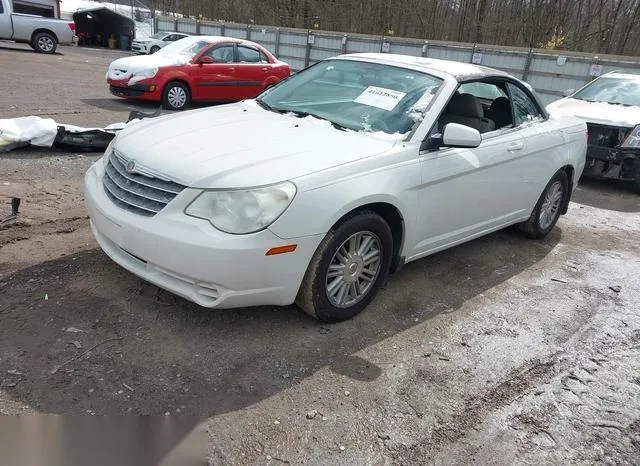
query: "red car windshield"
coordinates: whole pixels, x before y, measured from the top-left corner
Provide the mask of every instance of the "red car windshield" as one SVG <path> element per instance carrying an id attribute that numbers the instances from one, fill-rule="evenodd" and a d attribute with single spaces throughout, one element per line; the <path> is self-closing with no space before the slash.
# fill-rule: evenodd
<path id="1" fill-rule="evenodd" d="M 190 60 L 199 52 L 204 48 L 210 45 L 213 41 L 199 37 L 185 37 L 166 46 L 156 53 L 158 55 L 172 58 L 177 57 L 183 57 Z"/>

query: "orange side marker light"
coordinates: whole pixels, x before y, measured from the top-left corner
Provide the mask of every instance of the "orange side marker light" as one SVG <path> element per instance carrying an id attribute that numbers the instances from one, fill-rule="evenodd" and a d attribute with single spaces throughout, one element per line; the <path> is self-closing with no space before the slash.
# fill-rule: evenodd
<path id="1" fill-rule="evenodd" d="M 267 251 L 266 256 L 269 256 L 283 254 L 292 252 L 296 250 L 297 246 L 296 244 L 292 244 L 292 245 L 281 246 L 272 248 L 271 249 Z"/>

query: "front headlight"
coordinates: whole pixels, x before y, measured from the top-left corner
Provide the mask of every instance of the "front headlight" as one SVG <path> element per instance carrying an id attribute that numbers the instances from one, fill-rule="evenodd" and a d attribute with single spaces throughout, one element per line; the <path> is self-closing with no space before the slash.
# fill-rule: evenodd
<path id="1" fill-rule="evenodd" d="M 212 190 L 202 192 L 185 210 L 186 215 L 208 220 L 214 227 L 224 232 L 232 234 L 244 234 L 253 233 L 264 229 L 274 222 L 286 209 L 291 203 L 296 193 L 296 186 L 290 182 L 285 182 L 280 184 L 259 188 L 228 190 Z"/>
<path id="2" fill-rule="evenodd" d="M 622 144 L 620 148 L 640 148 L 640 125 L 638 125 L 630 132 Z"/>
<path id="3" fill-rule="evenodd" d="M 138 71 L 134 72 L 134 76 L 148 78 L 154 77 L 157 73 L 158 71 L 158 67 L 154 67 L 156 68 L 151 68 Z"/>

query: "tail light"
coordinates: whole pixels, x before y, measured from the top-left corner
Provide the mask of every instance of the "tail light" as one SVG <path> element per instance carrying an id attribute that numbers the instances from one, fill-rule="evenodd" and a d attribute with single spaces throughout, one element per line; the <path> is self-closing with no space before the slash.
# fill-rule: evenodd
<path id="1" fill-rule="evenodd" d="M 627 147 L 628 148 L 640 148 L 640 125 L 638 125 L 632 130 L 631 130 L 621 146 L 623 148 Z"/>
<path id="2" fill-rule="evenodd" d="M 76 29 L 76 25 L 75 22 L 69 22 L 68 25 L 71 31 L 75 33 Z"/>

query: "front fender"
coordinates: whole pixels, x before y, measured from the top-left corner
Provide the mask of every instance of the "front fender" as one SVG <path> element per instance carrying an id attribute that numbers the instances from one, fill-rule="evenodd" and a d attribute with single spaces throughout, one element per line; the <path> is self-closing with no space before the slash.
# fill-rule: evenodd
<path id="1" fill-rule="evenodd" d="M 300 191 L 296 195 L 291 205 L 285 212 L 270 228 L 273 233 L 284 239 L 325 234 L 343 217 L 353 211 L 371 204 L 387 204 L 394 207 L 399 213 L 404 222 L 405 234 L 403 250 L 415 242 L 414 234 L 417 230 L 418 192 L 415 187 L 420 185 L 420 172 L 418 162 L 415 163 L 402 163 L 384 170 L 372 172 L 358 177 L 351 177 L 315 188 Z"/>

